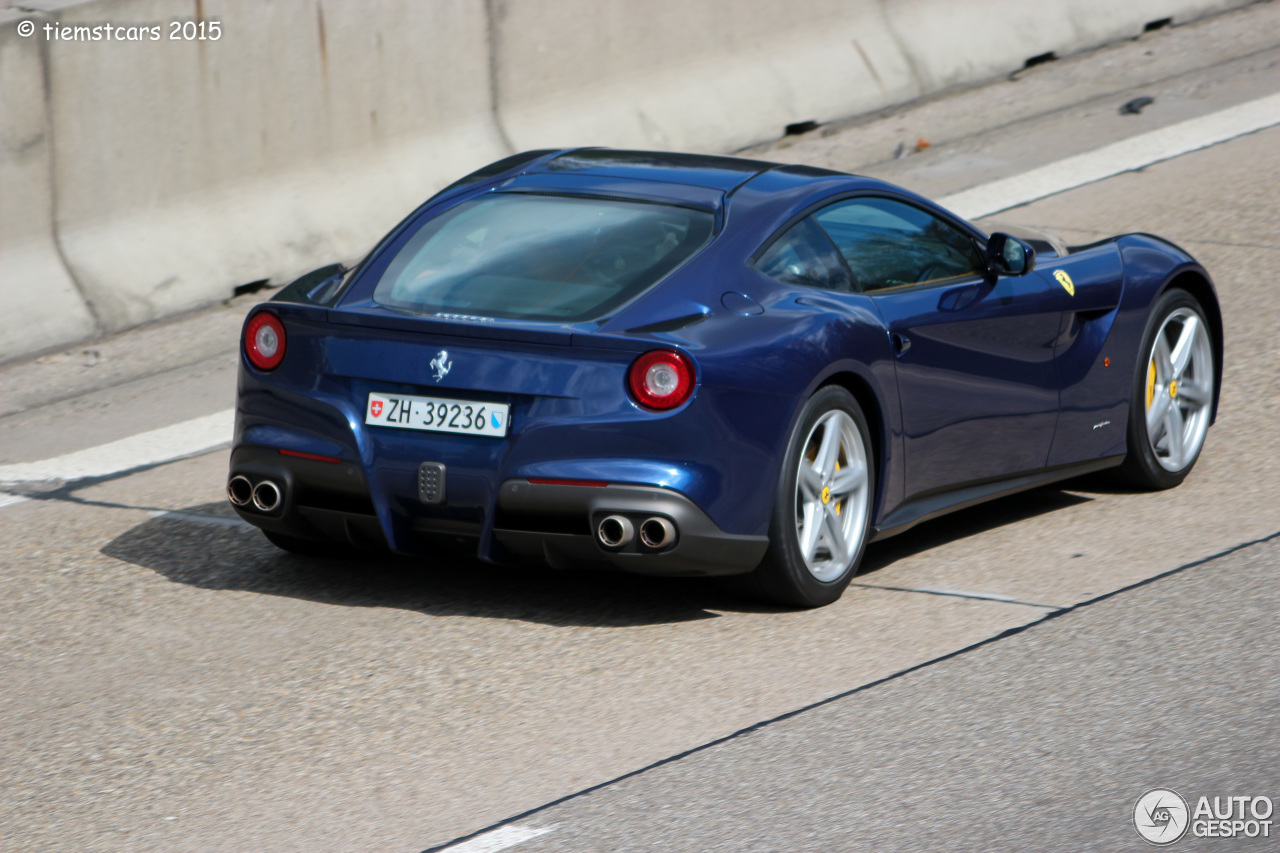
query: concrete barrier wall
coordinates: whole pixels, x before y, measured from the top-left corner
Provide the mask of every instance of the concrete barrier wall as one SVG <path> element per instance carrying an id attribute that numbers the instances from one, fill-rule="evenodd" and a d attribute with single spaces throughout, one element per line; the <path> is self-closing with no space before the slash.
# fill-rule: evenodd
<path id="1" fill-rule="evenodd" d="M 338 0 L 263 2 L 204 0 L 26 0 L 35 13 L 0 15 L 0 253 L 0 360 L 129 326 L 226 298 L 238 284 L 266 278 L 280 283 L 312 267 L 358 255 L 431 192 L 466 172 L 515 150 L 562 145 L 603 145 L 723 152 L 776 137 L 790 122 L 835 120 L 1020 68 L 1025 58 L 1052 50 L 1061 54 L 1140 33 L 1147 21 L 1168 17 L 1181 21 L 1251 0 L 804 0 Z M 29 17 L 39 26 L 160 25 L 159 41 L 75 41 L 17 37 L 14 22 Z M 219 22 L 218 41 L 170 41 L 171 20 Z"/>
<path id="2" fill-rule="evenodd" d="M 1216 11 L 1246 5 L 1253 0 L 1066 0 L 1062 2 L 1028 2 L 1024 0 L 981 0 L 977 2 L 947 2 L 943 0 L 883 0 L 890 27 L 916 73 L 922 92 L 928 92 L 1016 70 L 1025 59 L 1051 52 L 1061 55 L 1141 34 L 1146 23 L 1167 18 L 1182 22 Z"/>
<path id="3" fill-rule="evenodd" d="M 879 3 L 817 0 L 803 2 L 651 0 L 644 2 L 599 2 L 595 0 L 498 0 L 493 4 L 499 115 L 516 148 L 587 144 L 683 150 L 726 151 L 776 137 L 792 122 L 841 118 L 911 98 L 922 91 Z"/>
<path id="4" fill-rule="evenodd" d="M 596 0 L 493 0 L 498 112 L 508 136 L 517 148 L 583 144 L 724 151 L 778 137 L 788 124 L 811 120 L 823 122 L 876 109 L 949 87 L 1017 70 L 1027 58 L 1050 52 L 1066 53 L 1141 34 L 1146 22 L 1171 17 L 1178 21 L 1253 2 L 1249 0 L 902 0 L 811 0 L 787 3 L 764 0 L 647 0 L 643 2 L 600 2 Z"/>
<path id="5" fill-rule="evenodd" d="M 59 236 L 72 273 L 91 301 L 105 330 L 112 331 L 228 296 L 235 285 L 266 278 L 280 280 L 320 264 L 358 255 L 428 195 L 457 176 L 508 153 L 495 128 L 490 101 L 486 12 L 472 0 L 355 2 L 203 2 L 204 19 L 221 23 L 218 41 L 169 41 L 169 20 L 191 17 L 189 7 L 166 0 L 116 0 L 79 5 L 56 16 L 66 26 L 158 21 L 163 28 L 161 41 L 48 43 Z"/>
<path id="6" fill-rule="evenodd" d="M 94 320 L 62 263 L 54 240 L 50 151 L 41 55 L 15 28 L 21 17 L 14 13 L 0 12 L 0 361 L 87 337 L 95 332 Z"/>

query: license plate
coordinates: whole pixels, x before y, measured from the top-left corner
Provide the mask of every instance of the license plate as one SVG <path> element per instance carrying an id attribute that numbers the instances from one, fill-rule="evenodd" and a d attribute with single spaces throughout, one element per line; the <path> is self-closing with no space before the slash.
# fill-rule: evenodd
<path id="1" fill-rule="evenodd" d="M 453 399 L 377 393 L 372 391 L 368 396 L 365 424 L 416 430 L 467 434 L 491 437 L 503 437 L 508 433 L 509 405 Z"/>

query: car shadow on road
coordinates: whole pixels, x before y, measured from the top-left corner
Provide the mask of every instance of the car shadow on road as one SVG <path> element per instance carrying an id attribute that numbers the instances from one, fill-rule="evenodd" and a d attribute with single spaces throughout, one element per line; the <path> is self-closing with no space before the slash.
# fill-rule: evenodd
<path id="1" fill-rule="evenodd" d="M 432 561 L 374 552 L 354 552 L 342 557 L 303 557 L 279 551 L 254 529 L 237 524 L 225 504 L 208 504 L 153 518 L 126 531 L 101 549 L 102 554 L 149 569 L 172 581 L 207 590 L 236 590 L 349 607 L 384 607 L 411 610 L 431 616 L 459 615 L 569 626 L 626 627 L 717 618 L 715 611 L 778 610 L 745 602 L 709 579 L 650 578 L 618 573 L 555 570 L 544 566 L 497 567 L 469 557 L 446 554 Z"/>
<path id="2" fill-rule="evenodd" d="M 1061 485 L 1027 491 L 955 512 L 921 524 L 900 535 L 868 545 L 859 574 L 863 576 L 888 566 L 899 560 L 948 543 L 1075 505 L 1090 502 L 1093 498 L 1064 491 Z"/>
<path id="3" fill-rule="evenodd" d="M 459 615 L 567 626 L 629 627 L 717 618 L 719 612 L 775 613 L 785 609 L 746 600 L 727 586 L 710 579 L 656 578 L 617 573 L 555 570 L 542 566 L 497 567 L 466 556 L 444 554 L 432 561 L 375 552 L 359 552 L 333 557 L 305 557 L 281 552 L 255 530 L 239 523 L 225 503 L 198 505 L 145 521 L 115 538 L 100 550 L 104 555 L 148 569 L 172 581 L 207 590 L 235 590 L 348 607 L 386 607 L 419 612 L 429 616 Z M 860 574 L 867 575 L 911 555 L 1002 526 L 1092 500 L 1054 488 L 1043 488 L 974 507 L 922 524 L 903 535 L 868 546 Z"/>

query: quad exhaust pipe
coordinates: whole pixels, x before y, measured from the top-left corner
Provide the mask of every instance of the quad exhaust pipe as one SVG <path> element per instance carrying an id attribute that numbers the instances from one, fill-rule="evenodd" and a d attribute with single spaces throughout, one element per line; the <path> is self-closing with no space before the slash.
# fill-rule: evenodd
<path id="1" fill-rule="evenodd" d="M 640 526 L 639 533 L 641 543 L 647 548 L 655 550 L 663 549 L 674 543 L 676 536 L 675 526 L 669 520 L 659 517 L 651 517 L 643 522 Z"/>
<path id="2" fill-rule="evenodd" d="M 600 543 L 605 547 L 611 549 L 623 548 L 631 542 L 635 534 L 634 526 L 630 519 L 620 515 L 610 515 L 601 520 L 597 527 L 597 536 Z"/>
<path id="3" fill-rule="evenodd" d="M 250 505 L 262 512 L 272 512 L 281 505 L 283 498 L 282 488 L 272 480 L 264 479 L 254 485 L 248 477 L 238 473 L 230 478 L 227 485 L 227 495 L 230 502 L 237 507 L 246 507 Z"/>
<path id="4" fill-rule="evenodd" d="M 243 475 L 235 475 L 228 480 L 227 491 L 228 499 L 234 506 L 243 507 L 250 503 L 253 493 L 253 486 L 249 479 Z"/>
<path id="5" fill-rule="evenodd" d="M 640 523 L 638 529 L 631 519 L 619 514 L 614 514 L 601 519 L 597 526 L 596 534 L 599 544 L 608 550 L 618 550 L 628 547 L 638 534 L 640 544 L 644 550 L 663 550 L 674 544 L 677 537 L 676 526 L 668 519 L 656 516 L 647 519 Z"/>
<path id="6" fill-rule="evenodd" d="M 279 506 L 282 500 L 282 494 L 280 489 L 272 480 L 262 480 L 253 488 L 252 499 L 253 505 L 262 512 L 272 512 Z"/>

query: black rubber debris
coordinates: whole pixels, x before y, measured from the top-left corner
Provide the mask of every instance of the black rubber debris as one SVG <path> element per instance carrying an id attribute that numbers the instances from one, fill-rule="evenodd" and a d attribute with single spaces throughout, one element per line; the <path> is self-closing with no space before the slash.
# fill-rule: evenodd
<path id="1" fill-rule="evenodd" d="M 1033 56 L 1026 59 L 1023 66 L 1011 72 L 1008 79 L 1015 82 L 1023 72 L 1033 67 L 1055 61 L 1058 59 L 1055 52 L 1051 51 Z"/>
<path id="2" fill-rule="evenodd" d="M 1124 104 L 1119 109 L 1120 115 L 1136 115 L 1141 113 L 1143 109 L 1154 102 L 1154 98 L 1146 96 L 1141 96 L 1132 99 Z"/>
<path id="3" fill-rule="evenodd" d="M 807 120 L 801 122 L 785 125 L 785 135 L 789 136 L 805 134 L 820 127 L 820 123 L 814 120 Z"/>
<path id="4" fill-rule="evenodd" d="M 269 286 L 269 279 L 261 279 L 234 287 L 234 296 L 239 296 L 258 292 Z"/>

